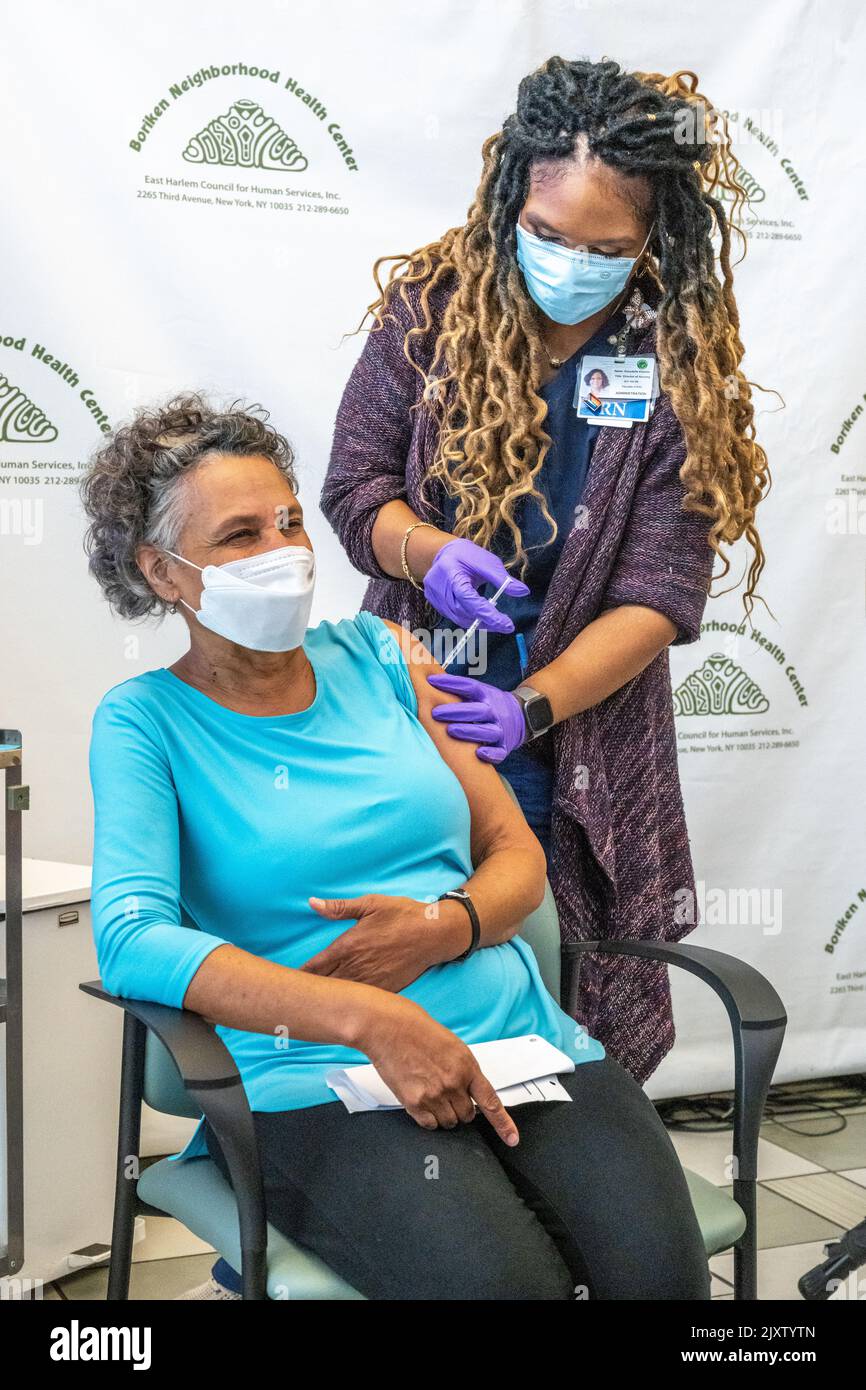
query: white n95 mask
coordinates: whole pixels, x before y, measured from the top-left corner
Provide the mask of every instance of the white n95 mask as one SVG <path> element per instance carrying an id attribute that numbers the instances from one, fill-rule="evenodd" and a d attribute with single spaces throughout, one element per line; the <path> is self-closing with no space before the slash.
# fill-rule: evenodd
<path id="1" fill-rule="evenodd" d="M 201 567 L 171 551 L 164 552 L 201 571 L 204 586 L 198 611 L 183 603 L 203 626 L 232 642 L 252 650 L 276 652 L 287 651 L 301 645 L 309 622 L 315 579 L 315 564 L 312 550 L 299 546 L 283 546 L 266 552 L 220 565 Z"/>

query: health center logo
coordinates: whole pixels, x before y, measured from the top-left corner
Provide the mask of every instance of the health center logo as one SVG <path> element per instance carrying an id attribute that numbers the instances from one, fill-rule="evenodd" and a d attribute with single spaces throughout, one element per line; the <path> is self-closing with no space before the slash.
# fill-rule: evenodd
<path id="1" fill-rule="evenodd" d="M 40 407 L 25 393 L 0 372 L 0 443 L 17 443 L 40 444 L 50 443 L 58 439 L 58 430 Z"/>
<path id="2" fill-rule="evenodd" d="M 766 712 L 770 708 L 769 701 L 755 681 L 736 662 L 719 652 L 709 655 L 701 667 L 691 673 L 674 692 L 674 709 L 676 717 L 693 716 L 749 716 Z"/>
<path id="3" fill-rule="evenodd" d="M 144 113 L 127 146 L 137 155 L 159 151 L 162 156 L 180 154 L 187 164 L 293 175 L 302 174 L 329 149 L 335 162 L 351 174 L 359 171 L 358 155 L 340 114 L 332 111 L 320 93 L 311 90 L 294 75 L 273 67 L 238 62 L 205 65 L 177 80 L 169 82 Z M 186 113 L 180 138 L 174 127 L 179 104 L 189 105 L 202 97 L 194 123 Z M 253 94 L 242 92 L 254 84 Z M 295 132 L 301 131 L 300 143 Z"/>
<path id="4" fill-rule="evenodd" d="M 300 173 L 308 168 L 308 161 L 295 142 L 272 117 L 267 114 L 259 103 L 250 99 L 240 98 L 223 113 L 212 120 L 190 140 L 183 152 L 184 161 L 199 165 L 215 165 L 234 168 L 275 170 L 284 173 Z"/>
<path id="5" fill-rule="evenodd" d="M 110 417 L 95 390 L 88 369 L 80 372 L 73 361 L 54 350 L 57 345 L 39 338 L 10 333 L 0 338 L 0 536 L 27 532 L 9 527 L 9 509 L 17 515 L 25 498 L 36 489 L 66 487 L 77 484 L 83 468 L 75 439 L 86 439 L 88 449 L 95 436 L 111 431 Z"/>

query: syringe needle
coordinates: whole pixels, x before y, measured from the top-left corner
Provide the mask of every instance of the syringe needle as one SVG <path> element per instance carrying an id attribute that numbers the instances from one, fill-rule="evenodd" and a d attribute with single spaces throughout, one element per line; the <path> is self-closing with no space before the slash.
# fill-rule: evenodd
<path id="1" fill-rule="evenodd" d="M 466 630 L 462 638 L 458 642 L 442 663 L 443 671 L 447 669 L 465 647 L 480 625 L 480 619 L 475 619 Z M 489 601 L 495 607 L 510 582 L 510 575 L 503 582 Z"/>

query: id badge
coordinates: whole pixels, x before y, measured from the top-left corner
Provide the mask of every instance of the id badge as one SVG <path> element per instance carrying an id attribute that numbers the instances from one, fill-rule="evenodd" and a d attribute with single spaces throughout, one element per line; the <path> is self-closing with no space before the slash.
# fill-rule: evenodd
<path id="1" fill-rule="evenodd" d="M 626 428 L 648 420 L 658 394 L 656 357 L 647 353 L 646 355 L 619 358 L 589 355 L 582 358 L 578 371 L 573 405 L 579 418 L 598 425 Z"/>

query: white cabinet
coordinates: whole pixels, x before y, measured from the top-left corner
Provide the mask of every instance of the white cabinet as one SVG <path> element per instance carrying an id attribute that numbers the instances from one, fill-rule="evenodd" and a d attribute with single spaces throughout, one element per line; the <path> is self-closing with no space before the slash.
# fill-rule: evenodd
<path id="1" fill-rule="evenodd" d="M 70 1253 L 94 1243 L 110 1244 L 113 1199 L 122 1020 L 121 1010 L 82 994 L 78 984 L 99 977 L 90 922 L 90 867 L 25 859 L 23 872 L 24 1225 L 25 1259 L 19 1278 L 48 1281 L 70 1272 Z M 0 1140 L 0 1189 L 5 1190 L 5 1145 Z M 0 914 L 3 909 L 4 860 L 0 856 Z M 4 1068 L 4 1029 L 0 1028 L 0 1076 Z M 0 977 L 4 974 L 3 935 L 0 931 Z M 4 1129 L 3 1101 L 0 1089 L 0 1132 Z M 6 1232 L 0 1228 L 0 1252 L 5 1248 Z M 4 1220 L 5 1202 L 0 1203 L 0 1221 Z"/>

